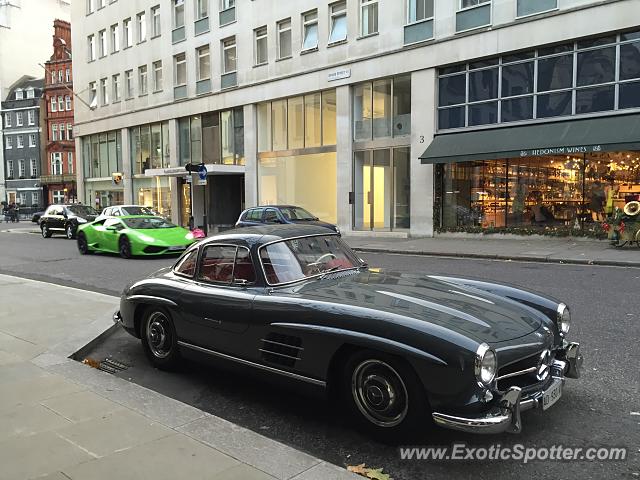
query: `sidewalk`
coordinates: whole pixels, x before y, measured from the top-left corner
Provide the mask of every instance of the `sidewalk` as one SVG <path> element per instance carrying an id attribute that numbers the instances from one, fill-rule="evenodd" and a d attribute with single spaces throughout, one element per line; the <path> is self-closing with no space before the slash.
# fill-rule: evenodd
<path id="1" fill-rule="evenodd" d="M 269 479 L 321 480 L 343 480 L 360 478 L 338 467 L 170 398 L 74 361 L 67 357 L 112 328 L 111 315 L 118 303 L 118 298 L 24 279 L 0 275 L 0 452 L 0 480 L 42 478 L 59 480 L 164 479 L 264 480 Z"/>
<path id="2" fill-rule="evenodd" d="M 351 247 L 361 252 L 392 253 L 437 256 L 478 258 L 595 265 L 640 267 L 640 249 L 637 245 L 617 248 L 610 245 L 608 241 L 603 241 L 580 238 L 542 238 L 512 237 L 502 238 L 494 236 L 461 238 L 454 235 L 431 238 L 397 238 L 354 235 L 345 234 L 344 238 Z"/>

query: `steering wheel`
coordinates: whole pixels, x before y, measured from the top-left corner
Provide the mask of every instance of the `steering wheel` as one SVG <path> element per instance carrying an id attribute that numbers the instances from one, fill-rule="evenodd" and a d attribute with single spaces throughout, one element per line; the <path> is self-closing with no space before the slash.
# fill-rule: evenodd
<path id="1" fill-rule="evenodd" d="M 321 264 L 325 262 L 325 260 L 329 260 L 338 258 L 334 254 L 329 252 L 322 255 L 315 260 L 317 261 L 307 264 L 307 267 L 317 267 Z M 318 268 L 319 272 L 321 270 Z"/>

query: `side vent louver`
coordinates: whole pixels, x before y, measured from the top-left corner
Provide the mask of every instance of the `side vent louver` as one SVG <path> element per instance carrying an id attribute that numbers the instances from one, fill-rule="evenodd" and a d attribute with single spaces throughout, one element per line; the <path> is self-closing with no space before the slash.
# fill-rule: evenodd
<path id="1" fill-rule="evenodd" d="M 262 346 L 260 349 L 262 359 L 269 363 L 276 364 L 288 367 L 293 367 L 297 361 L 301 358 L 303 350 L 302 343 L 300 338 L 291 336 L 274 333 L 269 333 L 265 339 L 262 339 Z"/>

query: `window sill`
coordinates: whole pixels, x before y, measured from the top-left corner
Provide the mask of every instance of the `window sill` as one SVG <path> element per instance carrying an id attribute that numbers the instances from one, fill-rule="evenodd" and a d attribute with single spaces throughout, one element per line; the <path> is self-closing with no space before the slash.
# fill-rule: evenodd
<path id="1" fill-rule="evenodd" d="M 357 37 L 356 40 L 362 40 L 377 36 L 379 35 L 379 32 L 374 32 L 366 35 L 362 35 Z"/>
<path id="2" fill-rule="evenodd" d="M 118 100 L 114 100 L 113 99 L 112 104 L 117 104 L 121 103 L 121 100 L 119 99 Z"/>
<path id="3" fill-rule="evenodd" d="M 113 55 L 119 52 L 121 50 L 116 50 L 114 51 L 113 51 L 109 54 L 112 55 Z M 69 83 L 71 82 L 66 82 Z"/>
<path id="4" fill-rule="evenodd" d="M 138 95 L 139 98 L 143 97 L 147 97 L 148 95 L 147 93 L 143 93 Z"/>
<path id="5" fill-rule="evenodd" d="M 320 51 L 319 50 L 318 46 L 314 46 L 316 47 L 306 49 L 301 51 L 300 54 L 301 55 L 305 55 L 313 53 Z"/>
<path id="6" fill-rule="evenodd" d="M 153 94 L 157 94 L 162 92 L 164 90 L 160 89 L 159 90 L 155 90 L 151 93 Z"/>
<path id="7" fill-rule="evenodd" d="M 128 45 L 130 46 L 126 46 L 122 48 L 123 52 L 125 50 L 127 50 L 133 47 L 132 45 Z"/>
<path id="8" fill-rule="evenodd" d="M 344 40 L 339 40 L 334 42 L 328 43 L 327 48 L 337 47 L 338 46 L 343 45 L 348 43 L 348 39 L 342 39 Z"/>
<path id="9" fill-rule="evenodd" d="M 458 35 L 467 33 L 482 29 L 490 28 L 492 26 L 492 22 L 487 24 L 478 26 L 463 30 L 457 31 L 456 31 L 454 35 Z"/>
<path id="10" fill-rule="evenodd" d="M 533 17 L 537 15 L 541 15 L 546 14 L 551 12 L 560 11 L 559 7 L 554 8 L 537 12 L 525 15 L 520 16 L 516 16 L 516 20 L 526 19 L 529 18 Z"/>
<path id="11" fill-rule="evenodd" d="M 293 55 L 290 55 L 290 56 L 279 58 L 274 61 L 279 62 L 289 60 L 293 58 Z"/>
<path id="12" fill-rule="evenodd" d="M 138 40 L 137 45 L 140 45 L 146 43 L 146 39 L 143 40 L 139 41 Z"/>
<path id="13" fill-rule="evenodd" d="M 158 35 L 151 36 L 150 39 L 151 40 L 153 40 L 161 37 L 161 34 L 156 34 Z"/>
<path id="14" fill-rule="evenodd" d="M 253 65 L 253 68 L 257 68 L 265 66 L 267 66 L 269 62 L 267 61 L 268 62 L 264 62 L 256 64 Z"/>
<path id="15" fill-rule="evenodd" d="M 124 99 L 126 103 L 128 101 L 134 100 L 134 97 L 132 96 L 128 97 L 127 97 Z"/>

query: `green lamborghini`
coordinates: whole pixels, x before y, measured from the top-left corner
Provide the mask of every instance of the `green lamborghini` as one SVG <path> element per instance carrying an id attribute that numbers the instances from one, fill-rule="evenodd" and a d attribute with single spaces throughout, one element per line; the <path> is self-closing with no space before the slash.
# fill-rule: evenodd
<path id="1" fill-rule="evenodd" d="M 177 226 L 157 216 L 142 215 L 105 218 L 78 226 L 77 239 L 78 250 L 82 255 L 97 252 L 106 252 L 119 253 L 122 258 L 130 258 L 137 255 L 159 255 L 180 253 L 195 241 L 193 234 L 187 229 Z"/>

